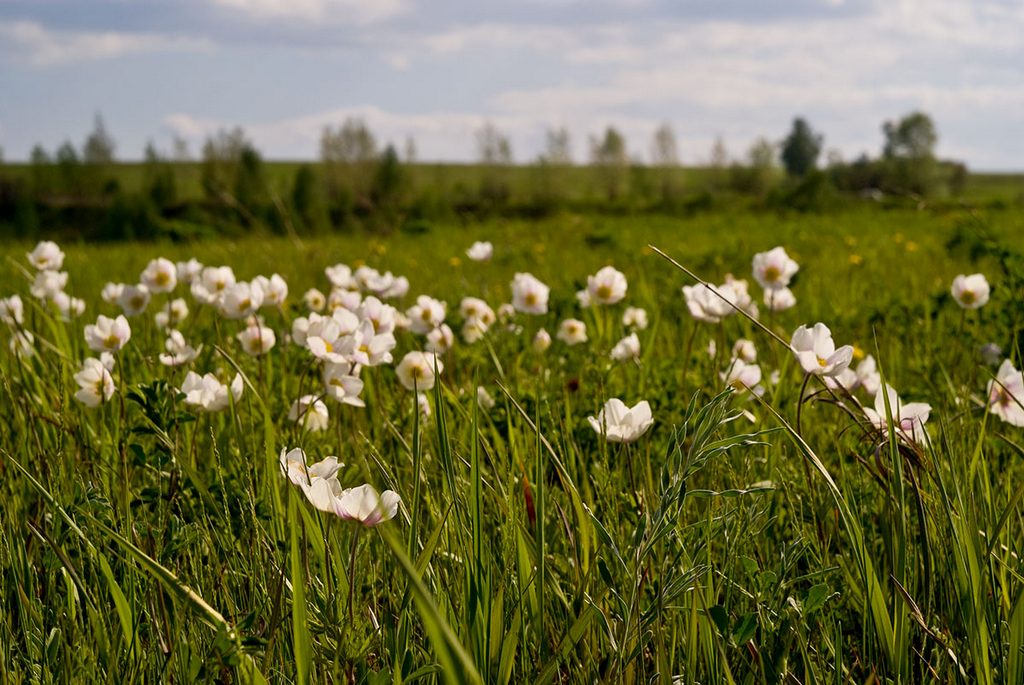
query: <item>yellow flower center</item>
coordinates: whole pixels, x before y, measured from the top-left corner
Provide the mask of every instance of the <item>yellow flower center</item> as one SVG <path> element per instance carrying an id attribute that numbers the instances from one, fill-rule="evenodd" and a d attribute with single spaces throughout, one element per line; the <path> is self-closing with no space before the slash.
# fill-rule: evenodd
<path id="1" fill-rule="evenodd" d="M 524 302 L 529 306 L 533 306 L 537 304 L 537 295 L 532 292 L 528 292 L 524 298 Z"/>
<path id="2" fill-rule="evenodd" d="M 819 356 L 817 359 L 818 363 L 820 367 L 826 367 L 827 365 L 827 360 L 824 358 Z"/>
<path id="3" fill-rule="evenodd" d="M 120 343 L 120 339 L 116 335 L 112 334 L 103 340 L 103 344 L 106 349 L 117 349 Z"/>
<path id="4" fill-rule="evenodd" d="M 601 284 L 597 289 L 596 293 L 598 298 L 602 300 L 605 300 L 610 298 L 612 294 L 612 290 L 610 286 L 606 284 Z"/>
<path id="5" fill-rule="evenodd" d="M 961 296 L 961 299 L 964 304 L 972 304 L 976 301 L 977 297 L 975 293 L 969 290 L 964 290 Z"/>
<path id="6" fill-rule="evenodd" d="M 157 273 L 155 279 L 155 283 L 160 286 L 164 286 L 168 284 L 170 279 L 169 274 L 166 272 L 162 271 Z"/>
<path id="7" fill-rule="evenodd" d="M 780 277 L 781 273 L 779 269 L 775 266 L 768 266 L 764 272 L 764 277 L 766 281 L 775 281 Z"/>

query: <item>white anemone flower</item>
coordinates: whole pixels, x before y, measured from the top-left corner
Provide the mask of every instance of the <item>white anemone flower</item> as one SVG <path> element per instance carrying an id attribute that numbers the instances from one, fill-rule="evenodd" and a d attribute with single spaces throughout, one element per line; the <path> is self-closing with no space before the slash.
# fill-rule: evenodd
<path id="1" fill-rule="evenodd" d="M 496 322 L 496 316 L 494 311 L 484 300 L 474 297 L 464 297 L 460 303 L 459 310 L 460 314 L 467 322 L 472 321 L 480 324 L 485 331 Z"/>
<path id="2" fill-rule="evenodd" d="M 189 309 L 187 304 L 184 298 L 176 298 L 170 302 L 154 315 L 155 322 L 158 328 L 175 328 L 188 317 Z"/>
<path id="3" fill-rule="evenodd" d="M 333 288 L 327 298 L 327 311 L 334 312 L 341 310 L 356 311 L 361 304 L 362 294 L 359 290 L 337 288 Z"/>
<path id="4" fill-rule="evenodd" d="M 177 284 L 177 266 L 168 259 L 160 257 L 150 261 L 140 275 L 140 282 L 146 286 L 151 293 L 168 293 L 173 291 Z"/>
<path id="5" fill-rule="evenodd" d="M 452 347 L 454 343 L 454 335 L 452 330 L 446 323 L 441 325 L 427 333 L 426 337 L 425 350 L 435 354 L 442 355 L 448 352 Z"/>
<path id="6" fill-rule="evenodd" d="M 325 403 L 314 395 L 306 395 L 292 403 L 288 413 L 288 420 L 300 424 L 302 428 L 310 432 L 320 432 L 326 430 L 329 424 L 329 416 L 328 409 Z"/>
<path id="7" fill-rule="evenodd" d="M 395 336 L 389 332 L 376 334 L 373 323 L 365 318 L 356 330 L 342 341 L 340 353 L 347 360 L 358 365 L 371 367 L 386 364 L 390 364 L 393 360 L 391 353 L 396 344 Z"/>
<path id="8" fill-rule="evenodd" d="M 493 247 L 492 243 L 485 241 L 477 241 L 472 244 L 470 248 L 466 250 L 466 255 L 471 261 L 480 262 L 489 261 L 493 255 Z"/>
<path id="9" fill-rule="evenodd" d="M 172 329 L 168 331 L 168 337 L 165 342 L 165 348 L 166 352 L 159 355 L 159 360 L 163 365 L 172 367 L 182 365 L 193 361 L 198 355 L 202 348 L 201 344 L 197 349 L 189 345 L 180 331 Z"/>
<path id="10" fill-rule="evenodd" d="M 550 288 L 530 273 L 516 273 L 511 284 L 513 298 L 512 305 L 515 311 L 530 314 L 547 314 Z"/>
<path id="11" fill-rule="evenodd" d="M 58 312 L 60 319 L 64 321 L 70 321 L 84 313 L 86 306 L 84 300 L 71 296 L 64 292 L 58 292 L 53 296 L 52 301 Z"/>
<path id="12" fill-rule="evenodd" d="M 895 389 L 887 385 L 875 395 L 874 408 L 865 408 L 864 411 L 867 418 L 884 436 L 888 436 L 888 426 L 885 403 L 887 397 L 893 424 L 898 436 L 908 442 L 917 443 L 928 438 L 925 424 L 928 420 L 931 408 L 928 403 L 902 403 Z"/>
<path id="13" fill-rule="evenodd" d="M 402 385 L 409 390 L 427 391 L 432 389 L 435 383 L 435 364 L 438 375 L 443 372 L 444 364 L 434 354 L 418 351 L 411 351 L 405 355 L 396 368 L 396 373 Z"/>
<path id="14" fill-rule="evenodd" d="M 0 298 L 0 321 L 9 325 L 17 325 L 23 323 L 24 317 L 24 307 L 20 295 L 15 294 L 5 298 Z"/>
<path id="15" fill-rule="evenodd" d="M 323 372 L 323 379 L 325 395 L 340 403 L 358 407 L 365 407 L 365 403 L 360 397 L 365 382 L 353 373 L 351 365 L 347 363 L 338 364 L 326 363 Z"/>
<path id="16" fill-rule="evenodd" d="M 309 464 L 305 452 L 300 448 L 294 448 L 290 450 L 281 449 L 279 460 L 283 475 L 288 478 L 290 482 L 303 488 L 307 487 L 316 479 L 328 480 L 335 477 L 339 469 L 343 466 L 335 456 L 329 456 L 314 464 Z"/>
<path id="17" fill-rule="evenodd" d="M 110 304 L 117 304 L 119 301 L 125 287 L 124 283 L 107 282 L 101 290 L 101 300 Z"/>
<path id="18" fill-rule="evenodd" d="M 64 254 L 56 243 L 51 241 L 40 241 L 31 252 L 26 255 L 29 262 L 39 271 L 49 270 L 58 271 L 62 266 L 65 258 Z"/>
<path id="19" fill-rule="evenodd" d="M 695 286 L 684 286 L 682 290 L 690 314 L 699 321 L 710 323 L 717 323 L 736 312 L 729 303 L 729 297 L 734 295 L 731 288 L 727 289 L 723 285 L 716 289 L 721 295 L 717 294 L 712 288 L 704 284 L 699 284 Z"/>
<path id="20" fill-rule="evenodd" d="M 236 336 L 246 353 L 252 356 L 260 356 L 270 351 L 276 345 L 276 335 L 272 329 L 254 321 L 248 325 L 240 332 Z"/>
<path id="21" fill-rule="evenodd" d="M 748 363 L 740 358 L 733 358 L 726 370 L 719 375 L 723 381 L 739 393 L 750 391 L 760 395 L 761 389 L 762 371 L 759 365 L 755 363 Z"/>
<path id="22" fill-rule="evenodd" d="M 176 268 L 178 281 L 188 285 L 190 285 L 199 278 L 204 266 L 193 257 L 186 261 L 180 261 L 176 263 Z"/>
<path id="23" fill-rule="evenodd" d="M 220 382 L 214 374 L 210 373 L 201 376 L 193 371 L 189 371 L 181 387 L 181 391 L 185 396 L 185 403 L 206 412 L 218 412 L 227 408 L 233 399 L 236 402 L 240 400 L 244 387 L 242 378 L 240 374 L 236 374 L 229 386 Z"/>
<path id="24" fill-rule="evenodd" d="M 75 394 L 75 398 L 90 408 L 94 408 L 111 399 L 115 391 L 115 385 L 109 369 L 99 360 L 94 358 L 89 358 L 84 360 L 80 371 L 75 374 L 74 378 L 80 388 Z"/>
<path id="25" fill-rule="evenodd" d="M 288 286 L 286 281 L 279 274 L 275 273 L 269 278 L 262 276 L 257 276 L 253 281 L 261 288 L 264 297 L 262 307 L 275 307 L 279 308 L 283 306 L 288 294 Z"/>
<path id="26" fill-rule="evenodd" d="M 368 483 L 354 488 L 344 490 L 340 497 L 335 501 L 335 513 L 344 520 L 356 521 L 367 527 L 372 527 L 391 519 L 396 515 L 401 499 L 398 494 L 390 490 L 380 493 Z"/>
<path id="27" fill-rule="evenodd" d="M 326 304 L 326 296 L 319 290 L 315 288 L 311 288 L 304 293 L 303 297 L 303 301 L 307 307 L 312 312 L 322 312 Z"/>
<path id="28" fill-rule="evenodd" d="M 398 312 L 396 308 L 383 302 L 375 296 L 371 295 L 363 299 L 356 313 L 360 319 L 371 323 L 376 333 L 381 335 L 395 332 Z"/>
<path id="29" fill-rule="evenodd" d="M 757 359 L 757 352 L 754 344 L 750 339 L 740 338 L 734 344 L 732 348 L 732 357 L 740 359 L 747 363 L 754 363 Z"/>
<path id="30" fill-rule="evenodd" d="M 87 325 L 84 330 L 85 340 L 90 349 L 96 352 L 117 352 L 131 339 L 131 328 L 125 316 L 119 315 L 115 320 L 103 315 L 99 315 L 95 324 Z"/>
<path id="31" fill-rule="evenodd" d="M 640 355 L 640 340 L 635 332 L 626 336 L 616 343 L 610 353 L 611 358 L 616 361 L 625 361 L 638 359 Z"/>
<path id="32" fill-rule="evenodd" d="M 630 443 L 635 441 L 648 431 L 653 423 L 652 413 L 648 401 L 641 401 L 630 409 L 619 398 L 611 398 L 605 404 L 596 417 L 588 417 L 588 421 L 593 429 L 609 442 Z"/>
<path id="33" fill-rule="evenodd" d="M 538 353 L 543 353 L 549 348 L 552 342 L 552 339 L 550 335 L 544 328 L 538 330 L 533 339 L 532 344 L 533 350 Z"/>
<path id="34" fill-rule="evenodd" d="M 836 376 L 849 366 L 853 355 L 853 346 L 847 345 L 836 349 L 830 329 L 824 323 L 816 323 L 812 329 L 801 325 L 793 334 L 790 346 L 801 365 L 805 373 L 822 376 Z"/>
<path id="35" fill-rule="evenodd" d="M 225 289 L 236 284 L 236 277 L 230 266 L 209 266 L 202 269 L 200 276 L 191 283 L 190 290 L 195 300 L 203 304 L 217 305 Z"/>
<path id="36" fill-rule="evenodd" d="M 53 299 L 56 294 L 62 292 L 67 285 L 68 277 L 67 272 L 52 270 L 40 270 L 36 275 L 30 289 L 30 293 L 36 298 L 42 300 Z"/>
<path id="37" fill-rule="evenodd" d="M 575 292 L 575 297 L 580 308 L 585 309 L 589 308 L 593 305 L 591 293 L 585 288 Z"/>
<path id="38" fill-rule="evenodd" d="M 445 321 L 447 304 L 427 295 L 421 295 L 417 297 L 416 304 L 405 311 L 410 323 L 410 328 L 414 333 L 425 335 L 441 325 Z"/>
<path id="39" fill-rule="evenodd" d="M 756 281 L 764 288 L 770 290 L 779 290 L 787 287 L 793 277 L 799 269 L 799 265 L 788 255 L 783 247 L 779 246 L 769 251 L 756 254 L 752 260 L 753 274 Z"/>
<path id="40" fill-rule="evenodd" d="M 1024 376 L 1007 358 L 1000 366 L 994 380 L 990 380 L 987 387 L 987 393 L 990 412 L 996 415 L 1005 422 L 1018 427 L 1024 427 Z"/>
<path id="41" fill-rule="evenodd" d="M 627 307 L 623 314 L 622 321 L 623 326 L 637 330 L 645 330 L 648 326 L 648 316 L 645 309 L 636 307 Z"/>
<path id="42" fill-rule="evenodd" d="M 150 302 L 151 296 L 150 292 L 147 286 L 143 284 L 124 286 L 117 302 L 126 316 L 135 316 L 144 312 Z"/>
<path id="43" fill-rule="evenodd" d="M 219 301 L 219 311 L 226 318 L 235 320 L 247 318 L 256 312 L 262 305 L 264 297 L 262 288 L 257 283 L 242 281 L 226 287 L 222 292 Z"/>
<path id="44" fill-rule="evenodd" d="M 588 276 L 587 283 L 587 290 L 590 296 L 590 301 L 595 304 L 608 305 L 618 303 L 626 296 L 628 285 L 625 275 L 611 266 L 605 266 L 592 276 Z"/>
<path id="45" fill-rule="evenodd" d="M 988 302 L 990 295 L 990 286 L 983 274 L 977 273 L 970 275 L 958 275 L 954 280 L 951 287 L 951 294 L 958 304 L 965 309 L 977 309 L 983 306 Z"/>
<path id="46" fill-rule="evenodd" d="M 325 268 L 324 272 L 333 288 L 353 289 L 359 286 L 353 277 L 352 270 L 349 266 L 339 263 Z"/>
<path id="47" fill-rule="evenodd" d="M 570 347 L 587 341 L 586 325 L 583 321 L 576 319 L 567 319 L 562 321 L 555 337 Z"/>
<path id="48" fill-rule="evenodd" d="M 796 305 L 796 299 L 794 293 L 787 287 L 777 289 L 766 289 L 764 293 L 763 301 L 768 310 L 774 312 L 784 311 L 791 308 Z"/>

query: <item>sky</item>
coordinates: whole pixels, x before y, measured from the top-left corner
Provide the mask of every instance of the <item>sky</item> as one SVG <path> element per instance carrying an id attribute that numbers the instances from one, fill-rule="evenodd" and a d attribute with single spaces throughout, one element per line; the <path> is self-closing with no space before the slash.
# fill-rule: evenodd
<path id="1" fill-rule="evenodd" d="M 176 135 L 188 140 L 194 155 L 207 135 L 238 124 L 269 159 L 315 159 L 322 128 L 361 116 L 382 142 L 402 147 L 412 136 L 420 160 L 470 161 L 476 156 L 475 131 L 488 121 L 510 137 L 515 162 L 531 162 L 542 150 L 547 128 L 565 126 L 571 133 L 575 161 L 586 162 L 589 138 L 612 124 L 625 134 L 632 156 L 649 160 L 652 134 L 663 121 L 673 126 L 684 165 L 707 162 L 715 138 L 721 135 L 731 156 L 739 158 L 759 136 L 781 140 L 798 114 L 825 136 L 825 147 L 847 159 L 880 152 L 882 123 L 921 108 L 932 116 L 939 130 L 939 156 L 964 160 L 974 170 L 1024 170 L 1024 3 L 1019 0 L 172 0 L 0 0 L 0 142 L 5 160 L 25 159 L 37 142 L 51 151 L 66 139 L 81 145 L 99 111 L 116 141 L 119 159 L 139 159 L 148 140 L 168 152 Z"/>

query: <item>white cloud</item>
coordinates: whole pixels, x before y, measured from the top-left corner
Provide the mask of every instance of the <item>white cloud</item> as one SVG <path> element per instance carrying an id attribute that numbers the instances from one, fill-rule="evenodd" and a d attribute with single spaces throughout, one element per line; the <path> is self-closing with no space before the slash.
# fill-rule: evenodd
<path id="1" fill-rule="evenodd" d="M 411 9 L 411 0 L 213 0 L 214 4 L 245 15 L 257 20 L 293 20 L 307 22 L 329 22 L 339 24 L 356 24 L 360 25 L 376 23 L 404 14 Z"/>
<path id="2" fill-rule="evenodd" d="M 27 62 L 34 66 L 53 66 L 88 60 L 110 59 L 132 54 L 160 52 L 193 52 L 210 50 L 213 46 L 211 42 L 197 38 L 149 33 L 128 33 L 108 31 L 64 31 L 52 30 L 32 21 L 0 22 L 0 51 L 13 58 Z"/>

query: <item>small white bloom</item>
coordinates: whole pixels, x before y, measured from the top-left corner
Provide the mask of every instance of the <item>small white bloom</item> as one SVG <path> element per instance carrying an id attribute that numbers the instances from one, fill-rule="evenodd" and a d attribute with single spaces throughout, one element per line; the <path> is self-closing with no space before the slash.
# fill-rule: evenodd
<path id="1" fill-rule="evenodd" d="M 742 358 L 732 358 L 725 372 L 721 372 L 720 376 L 725 383 L 735 389 L 739 394 L 749 390 L 759 394 L 761 389 L 759 385 L 762 379 L 762 371 L 759 365 L 745 362 Z"/>
<path id="2" fill-rule="evenodd" d="M 119 301 L 124 289 L 125 285 L 122 283 L 107 282 L 104 286 L 101 292 L 101 300 L 110 304 L 117 304 Z"/>
<path id="3" fill-rule="evenodd" d="M 23 315 L 24 309 L 22 299 L 17 293 L 6 298 L 0 298 L 0 321 L 12 326 L 23 323 Z"/>
<path id="4" fill-rule="evenodd" d="M 426 351 L 441 355 L 445 354 L 450 350 L 454 343 L 454 336 L 450 327 L 446 324 L 441 324 L 440 326 L 432 330 L 427 334 L 425 347 Z"/>
<path id="5" fill-rule="evenodd" d="M 276 336 L 273 330 L 268 327 L 262 326 L 257 321 L 246 326 L 247 327 L 236 335 L 236 336 L 246 353 L 252 356 L 259 356 L 264 354 L 273 348 L 276 343 Z"/>
<path id="6" fill-rule="evenodd" d="M 637 330 L 645 330 L 648 325 L 648 316 L 645 309 L 636 307 L 627 307 L 623 315 L 622 322 L 623 326 Z"/>
<path id="7" fill-rule="evenodd" d="M 869 421 L 885 436 L 889 433 L 885 404 L 887 396 L 893 424 L 899 437 L 911 443 L 927 440 L 927 431 L 924 424 L 928 421 L 931 408 L 929 404 L 923 403 L 903 403 L 893 388 L 887 385 L 884 390 L 877 393 L 874 403 L 874 408 L 865 408 L 864 412 Z"/>
<path id="8" fill-rule="evenodd" d="M 340 403 L 358 407 L 363 407 L 366 403 L 359 397 L 365 384 L 358 376 L 353 374 L 351 365 L 347 363 L 335 364 L 327 362 L 323 372 L 323 381 L 325 394 Z"/>
<path id="9" fill-rule="evenodd" d="M 303 296 L 303 300 L 308 309 L 313 312 L 321 312 L 326 305 L 326 296 L 319 290 L 315 288 L 308 289 Z"/>
<path id="10" fill-rule="evenodd" d="M 292 403 L 288 415 L 288 420 L 299 423 L 304 429 L 310 432 L 320 432 L 326 430 L 329 424 L 329 416 L 326 404 L 313 395 L 306 395 Z"/>
<path id="11" fill-rule="evenodd" d="M 82 369 L 73 377 L 80 387 L 74 396 L 88 407 L 93 408 L 97 407 L 104 402 L 109 401 L 115 391 L 114 381 L 107 367 L 99 359 L 90 358 L 83 360 Z"/>
<path id="12" fill-rule="evenodd" d="M 592 276 L 588 276 L 587 283 L 587 290 L 590 296 L 590 301 L 596 304 L 608 305 L 617 303 L 625 297 L 628 285 L 625 275 L 611 266 L 605 266 Z"/>
<path id="13" fill-rule="evenodd" d="M 158 328 L 175 328 L 188 317 L 189 309 L 187 304 L 184 298 L 176 298 L 159 311 L 154 316 L 155 322 Z"/>
<path id="14" fill-rule="evenodd" d="M 65 256 L 57 244 L 51 241 L 41 241 L 36 246 L 33 251 L 27 254 L 28 261 L 38 270 L 58 270 L 62 267 Z"/>
<path id="15" fill-rule="evenodd" d="M 279 459 L 283 475 L 289 479 L 292 483 L 305 489 L 314 479 L 322 479 L 326 480 L 334 478 L 337 472 L 343 465 L 339 463 L 337 457 L 329 456 L 315 464 L 309 464 L 305 452 L 298 447 L 287 451 L 282 447 Z"/>
<path id="16" fill-rule="evenodd" d="M 85 310 L 85 303 L 82 299 L 70 296 L 64 292 L 58 292 L 53 296 L 52 301 L 58 312 L 60 318 L 64 321 L 69 321 L 81 315 Z"/>
<path id="17" fill-rule="evenodd" d="M 549 287 L 540 281 L 530 273 L 516 273 L 511 284 L 513 299 L 512 305 L 516 311 L 531 314 L 546 314 L 548 309 Z"/>
<path id="18" fill-rule="evenodd" d="M 203 346 L 196 348 L 191 347 L 186 341 L 183 335 L 177 330 L 171 329 L 168 333 L 168 337 L 165 343 L 166 353 L 160 353 L 159 358 L 160 362 L 166 366 L 179 366 L 193 361 L 198 355 Z"/>
<path id="19" fill-rule="evenodd" d="M 588 417 L 588 421 L 593 429 L 609 442 L 631 443 L 646 433 L 653 423 L 652 413 L 648 402 L 643 400 L 630 409 L 618 398 L 612 398 L 607 401 L 596 417 Z"/>
<path id="20" fill-rule="evenodd" d="M 846 345 L 836 349 L 830 330 L 824 323 L 816 323 L 812 329 L 802 325 L 794 332 L 791 342 L 791 348 L 806 373 L 822 376 L 836 376 L 849 366 L 853 353 L 853 346 Z"/>
<path id="21" fill-rule="evenodd" d="M 775 312 L 783 311 L 793 307 L 796 303 L 796 298 L 792 291 L 788 288 L 784 287 L 779 289 L 765 289 L 763 301 L 765 305 L 770 311 Z"/>
<path id="22" fill-rule="evenodd" d="M 613 360 L 620 361 L 624 361 L 634 359 L 638 359 L 640 355 L 640 342 L 636 333 L 633 333 L 621 339 L 612 349 L 610 355 Z"/>
<path id="23" fill-rule="evenodd" d="M 977 309 L 983 306 L 988 302 L 990 295 L 990 286 L 983 274 L 977 273 L 970 275 L 959 275 L 955 278 L 951 287 L 951 294 L 958 304 L 965 309 Z"/>
<path id="24" fill-rule="evenodd" d="M 447 304 L 426 295 L 420 295 L 417 299 L 416 304 L 407 310 L 406 314 L 410 322 L 410 328 L 414 333 L 425 334 L 438 327 L 445 321 Z"/>
<path id="25" fill-rule="evenodd" d="M 577 319 L 567 319 L 562 321 L 556 334 L 556 337 L 567 345 L 573 346 L 587 341 L 586 326 L 584 322 Z"/>
<path id="26" fill-rule="evenodd" d="M 56 294 L 62 292 L 67 285 L 68 277 L 67 272 L 45 269 L 47 270 L 40 270 L 36 275 L 30 290 L 31 294 L 36 298 L 41 300 L 46 299 L 53 299 Z"/>
<path id="27" fill-rule="evenodd" d="M 262 276 L 258 276 L 252 281 L 259 286 L 263 294 L 263 307 L 282 307 L 288 294 L 288 287 L 286 282 L 280 275 L 275 273 L 269 278 Z"/>
<path id="28" fill-rule="evenodd" d="M 84 331 L 85 340 L 90 349 L 96 352 L 117 352 L 131 339 L 131 328 L 125 316 L 121 315 L 114 319 L 99 315 L 95 324 L 86 325 Z"/>
<path id="29" fill-rule="evenodd" d="M 409 390 L 427 391 L 433 388 L 435 381 L 435 364 L 438 374 L 442 373 L 445 365 L 433 354 L 417 351 L 413 351 L 406 354 L 396 368 L 396 373 L 402 385 Z"/>
<path id="30" fill-rule="evenodd" d="M 757 352 L 754 344 L 750 339 L 740 338 L 734 344 L 732 350 L 732 357 L 740 359 L 748 363 L 754 363 L 757 359 Z"/>
<path id="31" fill-rule="evenodd" d="M 199 278 L 204 266 L 194 258 L 190 258 L 189 260 L 177 262 L 176 267 L 178 281 L 190 285 Z"/>
<path id="32" fill-rule="evenodd" d="M 533 339 L 532 344 L 533 350 L 538 353 L 543 353 L 550 347 L 552 340 L 551 335 L 543 328 L 538 330 Z"/>
<path id="33" fill-rule="evenodd" d="M 779 290 L 788 286 L 792 278 L 799 269 L 798 264 L 788 256 L 784 248 L 780 246 L 769 251 L 756 254 L 752 261 L 754 279 L 764 288 L 770 290 Z"/>
<path id="34" fill-rule="evenodd" d="M 193 371 L 189 371 L 181 387 L 181 391 L 185 396 L 185 403 L 206 412 L 218 412 L 227 408 L 233 399 L 236 402 L 240 400 L 244 387 L 241 375 L 237 374 L 229 386 L 221 383 L 215 375 L 211 373 L 201 376 Z"/>
<path id="35" fill-rule="evenodd" d="M 325 268 L 325 274 L 334 288 L 353 289 L 359 286 L 353 277 L 351 268 L 344 264 L 339 263 Z"/>
<path id="36" fill-rule="evenodd" d="M 150 261 L 147 266 L 140 275 L 140 282 L 144 285 L 153 293 L 168 293 L 174 290 L 177 284 L 177 266 L 169 260 L 161 257 Z"/>
<path id="37" fill-rule="evenodd" d="M 379 493 L 368 483 L 357 487 L 345 490 L 335 502 L 335 512 L 340 518 L 358 522 L 367 527 L 371 527 L 392 519 L 396 514 L 401 499 L 397 493 L 389 490 Z"/>
<path id="38" fill-rule="evenodd" d="M 243 281 L 228 286 L 221 292 L 219 307 L 221 315 L 229 319 L 242 319 L 250 316 L 262 306 L 264 296 L 262 288 L 256 283 Z"/>
<path id="39" fill-rule="evenodd" d="M 118 303 L 124 313 L 128 316 L 134 316 L 140 314 L 145 311 L 151 299 L 151 295 L 146 285 L 142 284 L 136 285 L 128 285 L 124 286 L 118 299 Z"/>
<path id="40" fill-rule="evenodd" d="M 466 255 L 470 260 L 478 262 L 489 261 L 493 255 L 493 246 L 490 242 L 482 241 L 477 241 L 466 251 Z"/>
<path id="41" fill-rule="evenodd" d="M 1024 376 L 1007 358 L 1000 366 L 995 379 L 988 382 L 987 391 L 990 412 L 996 415 L 1005 422 L 1018 427 L 1024 427 Z"/>

